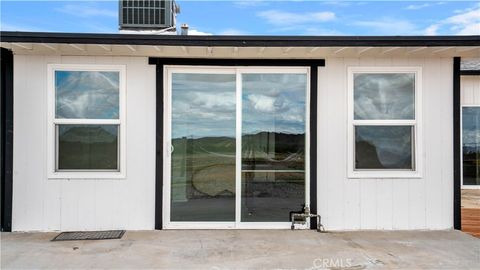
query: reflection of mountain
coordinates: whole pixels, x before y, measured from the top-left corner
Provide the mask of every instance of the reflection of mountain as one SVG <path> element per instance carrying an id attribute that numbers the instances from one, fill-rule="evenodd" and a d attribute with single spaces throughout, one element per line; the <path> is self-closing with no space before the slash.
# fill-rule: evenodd
<path id="1" fill-rule="evenodd" d="M 356 158 L 356 167 L 360 169 L 376 169 L 381 168 L 410 169 L 412 168 L 411 159 L 411 155 L 403 155 L 395 153 L 382 149 L 382 162 L 378 155 L 378 150 L 376 146 L 366 141 L 358 141 L 355 146 Z"/>
<path id="2" fill-rule="evenodd" d="M 76 127 L 60 126 L 60 142 L 73 142 L 92 143 L 96 143 L 111 142 L 116 141 L 117 137 L 116 135 L 109 132 L 103 127 L 99 126 L 74 126 Z M 110 127 L 113 128 L 117 127 Z"/>
<path id="3" fill-rule="evenodd" d="M 59 154 L 58 163 L 59 169 L 117 169 L 117 154 L 118 148 L 116 135 L 112 134 L 101 127 L 95 126 L 86 126 L 78 127 L 68 127 L 64 132 L 60 131 L 59 150 Z"/>
<path id="4" fill-rule="evenodd" d="M 472 143 L 470 144 L 464 144 L 463 147 L 463 153 L 466 154 L 475 153 L 480 152 L 480 144 Z"/>
<path id="5" fill-rule="evenodd" d="M 260 132 L 255 134 L 247 134 L 242 136 L 242 166 L 244 170 L 274 170 L 304 170 L 305 134 L 293 134 L 270 132 Z M 185 154 L 194 157 L 207 153 L 210 157 L 225 158 L 235 158 L 235 153 L 236 145 L 235 138 L 227 137 L 202 137 L 200 138 L 176 138 L 172 140 L 175 154 Z"/>

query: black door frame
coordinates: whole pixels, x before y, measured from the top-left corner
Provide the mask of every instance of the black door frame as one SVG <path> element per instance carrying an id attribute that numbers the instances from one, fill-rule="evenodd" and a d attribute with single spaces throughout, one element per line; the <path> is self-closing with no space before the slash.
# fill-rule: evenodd
<path id="1" fill-rule="evenodd" d="M 462 182 L 461 167 L 463 166 L 461 154 L 462 152 L 461 138 L 462 134 L 461 125 L 461 107 L 462 109 L 461 100 L 461 76 L 480 76 L 480 70 L 461 70 L 461 57 L 454 57 L 453 60 L 453 132 L 454 130 L 453 139 L 453 152 L 454 162 L 453 166 L 454 170 L 454 180 L 453 186 L 454 190 L 453 197 L 453 209 L 454 213 L 453 218 L 454 229 L 461 230 L 461 190 Z"/>
<path id="2" fill-rule="evenodd" d="M 164 65 L 206 66 L 267 66 L 271 67 L 278 66 L 305 67 L 310 67 L 310 149 L 314 149 L 310 153 L 310 210 L 313 214 L 317 212 L 317 123 L 317 106 L 318 68 L 325 66 L 325 59 L 207 59 L 185 58 L 163 58 L 149 57 L 149 64 L 156 65 L 156 140 L 155 205 L 155 229 L 160 231 L 163 227 L 163 138 L 164 124 L 163 120 L 164 104 L 163 96 L 164 92 Z M 311 229 L 316 229 L 316 220 L 312 219 L 310 223 Z"/>
<path id="3" fill-rule="evenodd" d="M 1 89 L 0 106 L 1 110 L 0 115 L 1 129 L 1 143 L 0 147 L 1 151 L 1 160 L 0 164 L 1 168 L 1 231 L 5 231 L 10 232 L 12 229 L 12 204 L 13 180 L 12 176 L 13 166 L 13 53 L 9 49 L 1 48 L 0 58 L 1 66 Z"/>

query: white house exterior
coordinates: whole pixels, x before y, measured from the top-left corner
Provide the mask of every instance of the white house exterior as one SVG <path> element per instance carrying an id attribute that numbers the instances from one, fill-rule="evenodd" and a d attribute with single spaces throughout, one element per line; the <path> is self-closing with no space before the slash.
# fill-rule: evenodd
<path id="1" fill-rule="evenodd" d="M 297 196 L 315 213 L 319 214 L 325 230 L 425 230 L 459 228 L 460 159 L 459 110 L 461 105 L 480 106 L 480 76 L 462 76 L 460 85 L 459 60 L 480 58 L 480 36 L 450 37 L 223 37 L 108 35 L 1 32 L 2 54 L 13 52 L 13 137 L 11 183 L 11 231 L 62 231 L 124 229 L 130 230 L 179 229 L 249 229 L 290 229 L 288 206 L 294 211 L 302 209 Z M 116 92 L 113 117 L 80 117 L 60 106 L 62 72 L 114 72 Z M 116 151 L 108 145 L 87 150 L 67 146 L 66 131 L 83 125 L 110 127 L 115 137 Z M 198 159 L 184 157 L 196 153 L 192 141 L 211 136 L 211 129 L 223 138 L 232 132 L 232 139 L 221 143 L 235 143 L 234 150 L 214 150 L 202 140 L 204 160 L 214 160 L 224 154 L 222 169 L 213 163 L 208 172 L 188 172 L 190 167 L 200 166 Z M 275 140 L 260 146 L 281 148 L 282 140 L 292 142 L 292 136 L 281 140 L 279 134 L 299 135 L 298 151 L 284 158 L 275 149 L 270 163 L 270 150 L 259 150 L 261 138 L 248 145 L 247 129 L 259 130 L 259 123 L 272 123 L 272 129 L 265 128 L 266 136 Z M 94 155 L 93 151 L 115 152 L 116 157 L 101 158 L 102 162 L 84 165 L 94 169 L 78 169 L 71 161 L 73 151 Z M 79 98 L 64 106 L 88 106 L 79 110 L 94 111 L 94 106 L 105 106 L 103 96 L 90 96 L 86 105 L 79 105 Z M 208 130 L 194 121 L 204 114 L 219 120 Z M 195 178 L 196 195 L 189 190 L 189 179 L 172 183 L 173 175 L 179 179 Z M 197 91 L 206 91 L 203 97 L 197 92 L 186 92 L 188 87 L 199 87 L 204 83 L 212 84 Z M 90 129 L 87 136 L 90 143 L 100 143 L 94 137 L 98 129 Z M 283 98 L 272 100 L 262 96 L 262 89 Z M 199 197 L 199 203 L 188 204 L 189 195 Z M 230 104 L 229 117 L 218 107 Z M 297 116 L 289 106 L 298 106 L 302 112 Z M 182 106 L 188 106 L 190 114 L 182 115 Z M 192 125 L 187 136 L 183 125 Z M 224 90 L 215 91 L 219 80 Z M 289 93 L 296 87 L 306 90 Z M 179 101 L 191 100 L 191 106 Z M 375 91 L 366 86 L 373 83 Z"/>

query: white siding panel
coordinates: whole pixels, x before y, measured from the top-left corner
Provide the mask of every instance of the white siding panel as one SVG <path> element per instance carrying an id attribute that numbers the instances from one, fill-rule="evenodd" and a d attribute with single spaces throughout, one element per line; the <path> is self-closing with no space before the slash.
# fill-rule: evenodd
<path id="1" fill-rule="evenodd" d="M 462 76 L 461 79 L 461 97 L 462 105 L 480 105 L 480 76 Z"/>
<path id="2" fill-rule="evenodd" d="M 327 133 L 318 135 L 318 192 L 319 212 L 322 216 L 326 230 L 381 229 L 447 229 L 452 227 L 453 181 L 452 159 L 451 155 L 452 147 L 452 58 L 369 58 L 347 59 L 335 58 L 337 59 L 326 59 L 326 64 L 319 76 L 318 116 L 318 131 Z M 423 159 L 423 174 L 421 178 L 411 179 L 348 179 L 347 174 L 347 159 L 352 157 L 347 157 L 347 90 L 346 79 L 348 66 L 420 66 L 423 70 L 423 93 L 421 105 L 423 134 L 420 139 L 423 143 L 423 152 L 418 157 Z"/>
<path id="3" fill-rule="evenodd" d="M 155 145 L 155 120 L 156 116 L 155 103 L 155 67 L 148 64 L 146 57 L 116 57 L 106 56 L 102 57 L 68 56 L 26 56 L 16 55 L 14 61 L 14 155 L 13 231 L 17 231 L 42 230 L 40 231 L 66 230 L 133 229 L 154 229 Z M 46 170 L 47 146 L 47 67 L 49 63 L 62 64 L 117 64 L 126 65 L 127 97 L 126 112 L 127 167 L 125 179 L 86 179 L 82 180 L 48 179 Z"/>

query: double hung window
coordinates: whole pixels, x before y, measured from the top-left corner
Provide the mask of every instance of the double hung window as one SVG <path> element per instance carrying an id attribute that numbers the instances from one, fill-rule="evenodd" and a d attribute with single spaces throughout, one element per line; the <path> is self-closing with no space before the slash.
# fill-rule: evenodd
<path id="1" fill-rule="evenodd" d="M 89 66 L 69 65 L 49 65 L 49 148 L 51 154 L 49 160 L 50 178 L 97 178 L 120 177 L 124 175 L 124 163 L 125 155 L 123 146 L 125 138 L 124 108 L 123 103 L 125 92 L 124 76 L 125 72 L 124 66 L 99 66 L 93 65 Z"/>
<path id="2" fill-rule="evenodd" d="M 349 176 L 353 178 L 358 177 L 388 178 L 393 177 L 418 177 L 420 173 L 420 161 L 418 157 L 421 152 L 419 139 L 420 125 L 420 90 L 421 70 L 417 68 L 374 68 L 352 67 L 348 71 L 349 81 Z"/>

